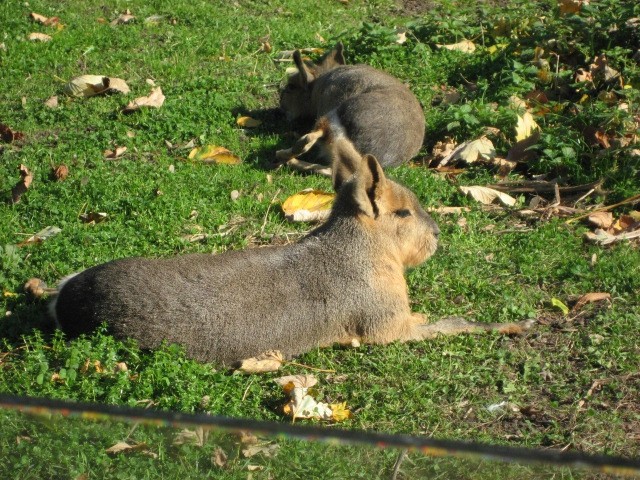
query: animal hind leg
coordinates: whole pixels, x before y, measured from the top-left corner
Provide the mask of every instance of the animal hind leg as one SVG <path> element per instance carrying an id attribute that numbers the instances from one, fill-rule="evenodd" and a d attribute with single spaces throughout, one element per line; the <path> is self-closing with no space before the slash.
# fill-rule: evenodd
<path id="1" fill-rule="evenodd" d="M 535 320 L 531 319 L 519 322 L 499 323 L 486 323 L 470 321 L 460 317 L 446 317 L 435 322 L 416 325 L 413 330 L 412 335 L 419 337 L 410 339 L 428 339 L 437 337 L 439 335 L 448 335 L 471 334 L 487 332 L 496 332 L 507 335 L 516 335 L 523 334 L 535 324 Z"/>

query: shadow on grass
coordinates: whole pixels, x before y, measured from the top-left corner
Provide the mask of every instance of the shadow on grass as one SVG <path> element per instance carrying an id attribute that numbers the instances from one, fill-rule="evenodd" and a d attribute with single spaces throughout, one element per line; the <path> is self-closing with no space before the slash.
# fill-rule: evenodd
<path id="1" fill-rule="evenodd" d="M 0 339 L 7 345 L 15 347 L 22 344 L 22 338 L 31 334 L 38 330 L 47 340 L 52 337 L 56 329 L 54 321 L 49 317 L 47 309 L 50 297 L 45 299 L 30 299 L 26 301 L 17 302 L 13 307 L 7 308 L 11 313 L 4 318 L 0 325 Z"/>

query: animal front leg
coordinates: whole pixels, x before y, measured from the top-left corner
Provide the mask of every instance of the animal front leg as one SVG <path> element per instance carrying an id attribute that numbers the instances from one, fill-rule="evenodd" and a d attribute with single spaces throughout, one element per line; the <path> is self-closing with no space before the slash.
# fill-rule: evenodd
<path id="1" fill-rule="evenodd" d="M 310 150 L 317 141 L 324 135 L 324 131 L 321 129 L 317 129 L 299 138 L 292 148 L 276 151 L 276 158 L 281 161 L 287 161 L 305 153 Z"/>

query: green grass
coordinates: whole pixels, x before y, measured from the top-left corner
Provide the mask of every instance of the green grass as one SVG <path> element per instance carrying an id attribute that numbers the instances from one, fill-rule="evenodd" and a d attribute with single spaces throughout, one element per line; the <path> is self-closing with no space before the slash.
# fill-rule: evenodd
<path id="1" fill-rule="evenodd" d="M 271 61 L 275 52 L 300 47 L 327 47 L 342 39 L 350 62 L 365 62 L 384 69 L 407 81 L 426 107 L 427 134 L 421 159 L 447 134 L 462 142 L 481 134 L 488 125 L 502 130 L 494 142 L 502 157 L 513 142 L 516 116 L 507 99 L 537 89 L 559 92 L 553 113 L 535 118 L 542 127 L 540 157 L 518 173 L 560 175 L 569 185 L 604 178 L 607 193 L 587 200 L 610 203 L 640 192 L 640 165 L 631 145 L 604 149 L 589 144 L 582 133 L 586 126 L 604 129 L 614 137 L 637 133 L 640 69 L 632 58 L 639 34 L 624 23 L 640 12 L 633 2 L 598 1 L 578 16 L 560 17 L 554 2 L 514 2 L 507 8 L 487 3 L 471 7 L 451 1 L 419 12 L 384 1 L 323 1 L 311 9 L 306 1 L 172 2 L 115 1 L 108 4 L 70 0 L 62 2 L 7 0 L 0 7 L 0 122 L 26 135 L 23 141 L 0 144 L 0 392 L 166 409 L 285 421 L 279 410 L 285 399 L 272 380 L 281 373 L 238 377 L 220 368 L 189 361 L 176 346 L 143 353 L 132 342 L 115 340 L 103 332 L 68 343 L 45 319 L 46 301 L 30 299 L 21 288 L 29 277 L 40 277 L 52 286 L 63 276 L 104 261 L 132 255 L 165 256 L 190 252 L 217 252 L 294 239 L 310 226 L 285 223 L 277 204 L 304 187 L 330 188 L 329 180 L 272 168 L 276 150 L 292 144 L 291 128 L 274 110 L 285 67 Z M 464 226 L 453 216 L 436 217 L 442 231 L 441 247 L 433 258 L 407 275 L 414 309 L 434 318 L 457 314 L 485 321 L 514 321 L 536 316 L 540 323 L 524 338 L 489 336 L 450 338 L 412 344 L 323 349 L 300 357 L 298 362 L 318 368 L 336 370 L 336 374 L 319 373 L 318 399 L 346 403 L 355 413 L 342 427 L 638 457 L 640 428 L 640 348 L 636 339 L 640 321 L 640 252 L 636 245 L 594 246 L 583 242 L 584 224 L 567 225 L 559 220 L 524 222 L 508 211 L 486 212 L 457 193 L 456 185 L 494 183 L 491 171 L 473 167 L 451 181 L 420 166 L 405 166 L 388 173 L 414 190 L 426 206 L 470 205 Z M 103 450 L 126 435 L 127 426 L 71 427 L 60 421 L 15 450 L 15 438 L 32 422 L 5 413 L 0 418 L 0 455 L 16 478 L 82 474 L 119 478 L 210 475 L 211 462 L 192 467 L 203 452 L 172 448 L 161 432 L 139 428 L 130 437 L 170 452 L 158 460 L 137 456 L 108 457 Z M 291 443 L 254 478 L 305 476 L 291 466 L 298 455 L 307 466 L 343 478 L 359 478 L 343 471 L 349 452 Z M 610 108 L 595 99 L 598 93 L 573 84 L 572 72 L 603 51 L 630 88 L 613 88 L 629 109 Z M 63 82 L 83 73 L 121 77 L 129 83 L 133 93 L 75 100 L 61 94 Z M 168 149 L 165 140 L 176 146 L 190 142 L 225 146 L 244 159 L 240 166 L 198 165 L 185 160 L 189 150 Z M 148 93 L 147 77 L 162 87 L 167 100 L 162 108 L 125 115 L 119 111 L 129 100 Z M 573 320 L 550 305 L 553 297 L 570 305 L 584 292 L 610 292 L 611 304 L 589 305 Z M 541 83 L 532 62 L 536 45 L 561 56 L 555 86 Z M 362 476 L 390 475 L 395 454 L 351 453 L 363 462 Z M 21 162 L 33 170 L 33 184 L 17 205 L 8 204 Z M 462 92 L 459 104 L 432 106 L 433 87 L 445 84 Z M 50 224 L 62 228 L 60 234 L 40 244 L 16 247 L 21 241 Z M 435 44 L 452 43 L 470 37 L 480 46 L 472 55 L 438 49 Z M 30 12 L 60 17 L 65 29 L 40 26 L 27 19 Z M 265 122 L 257 129 L 241 130 L 235 118 L 249 113 Z M 96 225 L 81 223 L 78 213 L 107 212 L 109 220 Z M 129 8 L 138 20 L 130 25 L 110 26 L 108 22 Z M 506 400 L 521 410 L 490 414 L 485 407 Z M 128 151 L 120 160 L 103 159 L 104 149 L 127 145 Z M 66 164 L 71 175 L 60 183 L 51 178 L 51 167 Z M 49 32 L 54 40 L 45 44 L 25 40 L 31 31 Z M 243 459 L 223 478 L 247 478 Z M 107 373 L 82 369 L 86 359 L 99 360 Z M 396 26 L 409 30 L 407 44 L 394 44 Z M 60 448 L 60 439 L 84 446 L 77 455 Z M 203 242 L 187 242 L 183 236 L 201 232 L 212 234 Z M 60 108 L 48 110 L 43 101 L 59 94 Z M 272 55 L 258 51 L 265 36 L 274 49 Z M 29 476 L 21 462 L 39 465 L 38 475 Z M 87 428 L 101 439 L 94 447 L 86 442 Z M 126 362 L 130 371 L 113 373 L 116 362 Z M 144 23 L 146 16 L 164 15 L 158 24 Z M 303 373 L 305 369 L 287 365 L 282 373 Z M 51 451 L 64 453 L 65 461 L 51 458 Z M 57 461 L 64 472 L 47 470 Z M 230 199 L 232 189 L 241 192 L 236 202 Z M 64 370 L 63 381 L 50 380 Z"/>

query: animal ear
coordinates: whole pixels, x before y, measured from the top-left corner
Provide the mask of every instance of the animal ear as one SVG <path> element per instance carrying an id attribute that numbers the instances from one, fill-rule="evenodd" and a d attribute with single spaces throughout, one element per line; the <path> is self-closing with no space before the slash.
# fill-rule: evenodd
<path id="1" fill-rule="evenodd" d="M 361 160 L 359 165 L 353 177 L 353 187 L 351 193 L 353 202 L 357 207 L 359 211 L 372 218 L 377 218 L 380 211 L 380 203 L 387 181 L 382 168 L 376 158 L 371 155 L 365 155 Z"/>
<path id="2" fill-rule="evenodd" d="M 326 71 L 346 63 L 344 57 L 344 47 L 342 42 L 338 42 L 335 47 L 322 58 L 319 65 L 322 71 Z"/>
<path id="3" fill-rule="evenodd" d="M 312 71 L 302 58 L 301 54 L 299 50 L 295 50 L 293 56 L 294 62 L 299 72 L 300 86 L 306 88 L 310 82 L 314 81 L 314 75 Z"/>
<path id="4" fill-rule="evenodd" d="M 331 150 L 330 154 L 332 161 L 332 178 L 334 190 L 338 192 L 344 183 L 352 179 L 354 175 L 359 168 L 362 162 L 362 155 L 358 152 L 350 141 L 345 138 L 339 138 L 334 141 L 328 133 L 325 140 Z"/>

